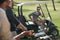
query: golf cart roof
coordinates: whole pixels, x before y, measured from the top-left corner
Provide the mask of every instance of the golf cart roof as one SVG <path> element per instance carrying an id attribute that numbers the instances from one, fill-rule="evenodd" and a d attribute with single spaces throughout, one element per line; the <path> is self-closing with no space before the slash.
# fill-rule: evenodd
<path id="1" fill-rule="evenodd" d="M 31 1 L 29 2 L 23 2 L 19 4 L 16 5 L 18 6 L 28 5 L 35 4 L 47 4 L 47 1 Z"/>

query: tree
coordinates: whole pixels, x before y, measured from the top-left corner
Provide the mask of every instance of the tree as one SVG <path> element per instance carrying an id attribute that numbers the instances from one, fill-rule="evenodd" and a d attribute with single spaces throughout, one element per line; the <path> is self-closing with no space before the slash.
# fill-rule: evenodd
<path id="1" fill-rule="evenodd" d="M 54 0 L 52 0 L 52 4 L 53 4 L 54 11 L 56 11 L 55 4 L 54 5 Z"/>

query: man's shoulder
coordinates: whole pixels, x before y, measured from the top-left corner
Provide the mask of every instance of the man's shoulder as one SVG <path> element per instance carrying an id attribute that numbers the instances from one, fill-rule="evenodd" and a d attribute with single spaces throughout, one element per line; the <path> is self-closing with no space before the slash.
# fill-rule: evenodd
<path id="1" fill-rule="evenodd" d="M 5 10 L 1 8 L 0 9 L 0 15 L 5 13 Z"/>
<path id="2" fill-rule="evenodd" d="M 1 8 L 0 8 L 0 12 L 6 12 Z"/>
<path id="3" fill-rule="evenodd" d="M 35 14 L 36 12 L 35 11 L 29 14 L 30 16 Z"/>
<path id="4" fill-rule="evenodd" d="M 33 14 L 37 12 L 35 11 L 33 12 L 31 13 Z"/>
<path id="5" fill-rule="evenodd" d="M 13 10 L 9 7 L 7 7 L 6 10 Z"/>
<path id="6" fill-rule="evenodd" d="M 9 7 L 7 7 L 6 12 L 6 14 L 10 15 L 13 14 L 13 10 Z"/>

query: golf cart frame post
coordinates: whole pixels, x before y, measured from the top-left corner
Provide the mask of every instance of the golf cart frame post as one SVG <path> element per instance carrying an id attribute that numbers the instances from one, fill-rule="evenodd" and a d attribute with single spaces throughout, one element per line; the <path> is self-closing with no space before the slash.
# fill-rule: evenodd
<path id="1" fill-rule="evenodd" d="M 41 11 L 43 15 L 44 18 L 45 16 L 42 9 L 40 3 L 39 6 L 41 9 Z"/>
<path id="2" fill-rule="evenodd" d="M 24 6 L 21 6 L 21 10 L 20 10 L 20 6 L 18 6 L 18 12 L 19 16 L 22 15 L 23 15 L 22 8 Z M 20 11 L 22 12 L 20 14 L 19 10 Z"/>
<path id="3" fill-rule="evenodd" d="M 49 10 L 47 6 L 48 1 L 32 1 L 28 2 L 24 2 L 19 4 L 17 4 L 18 8 L 18 13 L 19 17 L 21 15 L 23 15 L 23 9 L 22 11 L 23 5 L 28 5 L 35 4 L 39 4 L 41 6 L 40 4 L 44 4 L 47 10 L 48 14 L 49 17 L 51 21 L 52 21 L 52 20 Z M 41 10 L 43 12 L 42 7 Z M 43 14 L 44 16 L 44 13 L 42 13 Z"/>
<path id="4" fill-rule="evenodd" d="M 47 4 L 45 4 L 46 8 L 48 12 L 48 14 L 52 22 L 52 18 L 48 9 Z"/>

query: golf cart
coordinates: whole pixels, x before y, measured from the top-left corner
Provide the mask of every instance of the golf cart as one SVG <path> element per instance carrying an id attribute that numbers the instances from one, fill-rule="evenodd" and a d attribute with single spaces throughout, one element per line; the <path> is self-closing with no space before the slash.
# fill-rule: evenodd
<path id="1" fill-rule="evenodd" d="M 56 27 L 58 27 L 52 22 L 52 17 L 51 17 L 50 13 L 47 7 L 47 3 L 48 3 L 48 1 L 31 1 L 31 2 L 24 2 L 17 5 L 18 6 L 18 15 L 17 17 L 23 25 L 27 27 L 28 30 L 34 30 L 35 31 L 34 37 L 32 37 L 29 40 L 56 40 L 57 35 L 58 36 L 59 32 L 58 32 L 58 29 Z M 41 29 L 39 29 L 38 25 L 35 24 L 32 21 L 27 19 L 28 16 L 26 15 L 30 13 L 26 13 L 26 12 L 29 12 L 29 11 L 32 12 L 32 10 L 35 6 L 39 5 L 41 7 L 41 13 L 42 13 L 46 22 L 43 24 L 44 25 L 44 29 L 45 31 L 41 31 Z M 23 6 L 24 8 L 31 9 L 31 10 L 27 10 L 25 9 L 25 10 L 23 10 Z M 17 30 L 16 30 L 18 34 L 20 31 L 18 27 Z M 25 5 L 26 7 L 24 7 Z M 33 8 L 31 6 L 33 6 Z M 24 11 L 26 11 L 25 13 Z M 24 15 L 23 12 L 24 12 Z M 27 16 L 27 17 L 24 16 Z M 34 5 L 34 6 L 33 5 Z M 29 7 L 30 6 L 30 7 Z M 31 8 L 30 8 L 31 7 Z M 46 32 L 45 32 L 46 31 Z"/>

